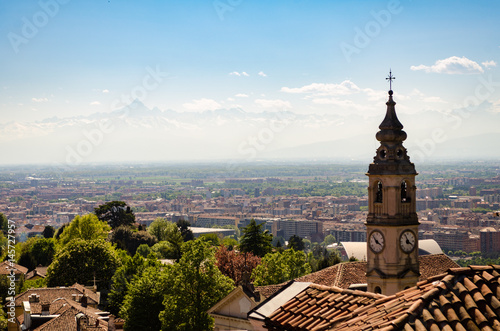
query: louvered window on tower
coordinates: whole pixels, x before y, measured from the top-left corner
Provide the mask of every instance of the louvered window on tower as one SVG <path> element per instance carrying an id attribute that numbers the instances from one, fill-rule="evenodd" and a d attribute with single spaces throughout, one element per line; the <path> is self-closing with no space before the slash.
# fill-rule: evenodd
<path id="1" fill-rule="evenodd" d="M 383 199 L 382 187 L 382 183 L 380 182 L 378 182 L 377 187 L 377 189 L 375 201 L 377 203 L 382 203 Z"/>

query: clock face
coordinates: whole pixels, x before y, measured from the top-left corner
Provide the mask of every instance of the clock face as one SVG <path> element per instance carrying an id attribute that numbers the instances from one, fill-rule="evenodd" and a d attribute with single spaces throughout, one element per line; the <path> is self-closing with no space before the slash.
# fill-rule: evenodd
<path id="1" fill-rule="evenodd" d="M 406 230 L 401 234 L 400 241 L 400 246 L 402 250 L 406 253 L 408 253 L 412 252 L 416 245 L 416 238 L 415 234 L 411 231 L 410 230 Z"/>
<path id="2" fill-rule="evenodd" d="M 374 231 L 370 234 L 369 243 L 371 250 L 376 253 L 380 253 L 383 249 L 385 244 L 384 239 L 384 237 L 382 233 L 378 231 Z"/>

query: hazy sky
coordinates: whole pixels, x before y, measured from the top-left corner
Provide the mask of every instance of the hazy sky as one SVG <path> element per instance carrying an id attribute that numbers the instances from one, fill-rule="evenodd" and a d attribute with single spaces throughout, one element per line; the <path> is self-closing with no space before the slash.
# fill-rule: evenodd
<path id="1" fill-rule="evenodd" d="M 0 2 L 0 122 L 40 120 L 52 116 L 65 117 L 110 111 L 122 106 L 136 96 L 151 108 L 197 111 L 238 106 L 248 112 L 268 110 L 289 110 L 299 113 L 353 112 L 359 114 L 382 111 L 388 88 L 385 78 L 391 68 L 396 79 L 393 86 L 400 112 L 417 112 L 428 109 L 446 111 L 478 101 L 491 103 L 491 111 L 500 109 L 500 25 L 498 18 L 500 3 L 496 1 L 329 1 L 251 1 L 247 0 L 161 1 L 74 0 L 4 1 Z"/>

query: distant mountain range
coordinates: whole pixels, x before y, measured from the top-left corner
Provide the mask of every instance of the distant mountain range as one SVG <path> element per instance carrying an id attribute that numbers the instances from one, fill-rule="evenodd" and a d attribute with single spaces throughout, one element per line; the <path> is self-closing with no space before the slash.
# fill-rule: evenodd
<path id="1" fill-rule="evenodd" d="M 254 161 L 264 159 L 320 159 L 340 161 L 351 160 L 370 162 L 378 145 L 374 137 L 383 118 L 382 112 L 364 117 L 352 114 L 339 115 L 331 114 L 300 114 L 289 111 L 252 113 L 239 108 L 211 110 L 200 112 L 180 112 L 171 110 L 150 109 L 136 99 L 129 106 L 111 112 L 64 118 L 51 117 L 39 122 L 11 122 L 0 125 L 0 147 L 3 164 L 26 163 L 54 163 L 67 166 L 97 162 L 125 162 L 217 160 Z M 423 162 L 446 159 L 491 159 L 500 158 L 500 149 L 497 145 L 500 140 L 499 114 L 479 110 L 472 113 L 454 111 L 447 115 L 429 110 L 418 114 L 398 114 L 409 137 L 405 144 L 413 161 Z"/>

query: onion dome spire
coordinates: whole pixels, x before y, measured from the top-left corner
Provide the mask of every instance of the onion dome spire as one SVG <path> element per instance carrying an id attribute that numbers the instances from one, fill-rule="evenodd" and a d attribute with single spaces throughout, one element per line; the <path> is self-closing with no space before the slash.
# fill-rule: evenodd
<path id="1" fill-rule="evenodd" d="M 395 107 L 396 103 L 393 99 L 392 82 L 395 78 L 390 70 L 388 78 L 385 78 L 390 82 L 389 98 L 386 103 L 387 107 L 385 118 L 379 126 L 380 131 L 377 132 L 376 137 L 380 144 L 373 162 L 370 166 L 369 173 L 373 174 L 377 173 L 382 174 L 387 174 L 397 170 L 406 173 L 415 173 L 414 165 L 410 161 L 407 152 L 402 143 L 407 137 L 406 131 L 403 131 L 403 126 L 397 117 Z"/>

